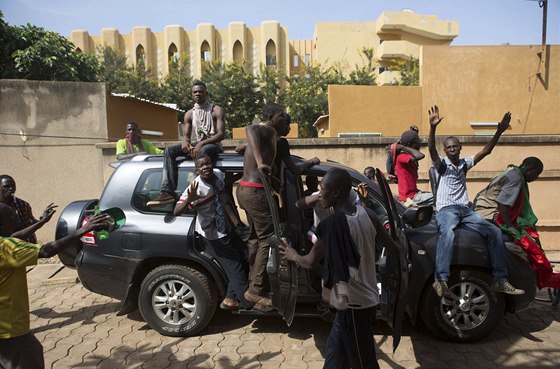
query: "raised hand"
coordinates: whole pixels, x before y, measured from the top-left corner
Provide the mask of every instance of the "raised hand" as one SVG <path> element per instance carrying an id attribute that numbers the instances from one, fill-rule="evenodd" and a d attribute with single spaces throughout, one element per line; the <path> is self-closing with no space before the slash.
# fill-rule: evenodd
<path id="1" fill-rule="evenodd" d="M 56 211 L 56 208 L 59 206 L 52 203 L 47 206 L 39 220 L 45 220 L 43 221 L 47 222 L 51 219 L 53 215 Z"/>
<path id="2" fill-rule="evenodd" d="M 187 197 L 185 201 L 189 204 L 190 204 L 199 199 L 201 197 L 197 195 L 198 186 L 198 182 L 197 181 L 193 181 L 189 186 L 187 193 Z"/>
<path id="3" fill-rule="evenodd" d="M 367 199 L 368 195 L 368 191 L 369 187 L 366 183 L 363 182 L 357 185 L 359 186 L 356 187 L 356 191 L 360 199 Z"/>
<path id="4" fill-rule="evenodd" d="M 429 116 L 429 121 L 431 126 L 437 126 L 444 118 L 439 116 L 439 109 L 437 105 L 435 105 L 428 110 Z"/>
<path id="5" fill-rule="evenodd" d="M 111 216 L 105 213 L 101 213 L 89 218 L 87 223 L 78 230 L 78 233 L 86 233 L 92 230 L 97 230 L 106 229 L 109 225 L 111 221 Z"/>
<path id="6" fill-rule="evenodd" d="M 498 123 L 498 127 L 497 130 L 500 134 L 504 132 L 508 129 L 511 119 L 511 114 L 509 111 L 505 113 L 501 121 L 501 122 Z"/>

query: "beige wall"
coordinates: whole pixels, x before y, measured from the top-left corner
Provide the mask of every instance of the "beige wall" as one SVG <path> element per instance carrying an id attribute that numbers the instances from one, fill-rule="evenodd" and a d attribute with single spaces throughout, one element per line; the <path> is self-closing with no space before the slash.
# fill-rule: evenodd
<path id="1" fill-rule="evenodd" d="M 560 45 L 549 46 L 548 61 L 544 69 L 538 54 L 541 50 L 541 46 L 424 46 L 421 64 L 422 112 L 426 112 L 431 105 L 437 104 L 445 118 L 437 132 L 442 135 L 457 134 L 473 135 L 482 132 L 493 132 L 496 128 L 474 129 L 470 126 L 470 122 L 498 122 L 506 111 L 512 112 L 511 130 L 505 134 L 560 134 L 560 54 Z M 429 123 L 427 113 L 422 114 L 422 131 L 427 132 Z M 540 80 L 538 72 L 545 82 Z"/>
<path id="2" fill-rule="evenodd" d="M 216 29 L 212 23 L 199 23 L 195 29 L 185 30 L 181 25 L 172 25 L 166 26 L 163 32 L 153 32 L 149 27 L 141 26 L 133 27 L 130 34 L 121 34 L 114 28 L 104 28 L 99 35 L 90 36 L 87 30 L 73 30 L 69 38 L 80 50 L 90 53 L 95 53 L 98 47 L 109 46 L 124 53 L 131 65 L 137 64 L 136 49 L 140 44 L 145 50 L 145 64 L 153 70 L 154 75 L 160 78 L 166 75 L 169 69 L 169 59 L 170 45 L 174 44 L 180 57 L 187 56 L 189 61 L 189 75 L 199 78 L 205 62 L 203 51 L 210 51 L 210 61 L 219 61 L 225 63 L 236 62 L 241 64 L 253 73 L 257 73 L 261 65 L 265 65 L 267 53 L 266 48 L 267 43 L 272 40 L 276 57 L 276 66 L 271 66 L 289 75 L 291 62 L 290 45 L 288 38 L 288 30 L 276 20 L 262 21 L 259 27 L 247 27 L 244 22 L 230 22 L 226 29 Z M 234 60 L 234 47 L 237 41 L 241 46 L 241 60 Z M 208 49 L 203 50 L 204 44 L 208 44 Z"/>
<path id="3" fill-rule="evenodd" d="M 175 140 L 179 138 L 178 129 L 178 112 L 169 108 L 133 98 L 128 97 L 110 96 L 107 97 L 107 122 L 108 136 L 110 140 L 115 141 L 124 137 L 126 129 L 126 124 L 131 121 L 136 122 L 142 130 L 151 130 L 161 132 L 163 136 L 151 136 L 144 133 L 143 138 L 150 140 Z"/>
<path id="4" fill-rule="evenodd" d="M 105 99 L 106 92 L 104 84 L 97 83 L 49 82 L 10 80 L 0 80 L 0 120 L 2 133 L 17 133 L 22 132 L 28 136 L 25 142 L 18 136 L 1 135 L 2 165 L 1 172 L 13 176 L 17 185 L 17 195 L 30 203 L 37 219 L 48 204 L 53 202 L 59 205 L 59 212 L 72 200 L 98 197 L 103 187 L 103 179 L 99 174 L 103 167 L 94 144 L 107 138 Z M 54 240 L 55 218 L 37 233 L 39 240 L 44 242 Z"/>
<path id="5" fill-rule="evenodd" d="M 422 113 L 422 89 L 418 87 L 384 86 L 353 86 L 329 85 L 329 131 L 330 137 L 338 137 L 338 134 L 350 132 L 355 133 L 380 133 L 385 136 L 398 136 L 412 124 L 420 125 Z"/>
<path id="6" fill-rule="evenodd" d="M 387 136 L 400 135 L 412 122 L 419 126 L 421 134 L 429 133 L 428 109 L 437 103 L 444 120 L 436 132 L 440 135 L 486 135 L 495 133 L 496 126 L 472 127 L 470 123 L 497 123 L 506 111 L 512 112 L 511 128 L 504 135 L 549 134 L 560 134 L 560 64 L 556 61 L 560 59 L 560 45 L 552 45 L 547 48 L 547 63 L 542 64 L 538 55 L 541 51 L 541 46 L 423 46 L 421 62 L 421 87 L 373 86 L 329 86 L 329 135 L 336 138 L 340 132 L 379 132 Z"/>

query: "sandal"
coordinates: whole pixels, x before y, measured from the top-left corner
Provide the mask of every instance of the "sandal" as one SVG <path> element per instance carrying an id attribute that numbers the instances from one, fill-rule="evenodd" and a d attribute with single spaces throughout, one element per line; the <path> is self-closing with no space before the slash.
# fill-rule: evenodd
<path id="1" fill-rule="evenodd" d="M 224 299 L 220 304 L 220 308 L 224 310 L 235 310 L 239 309 L 239 302 L 235 300 L 229 299 Z"/>

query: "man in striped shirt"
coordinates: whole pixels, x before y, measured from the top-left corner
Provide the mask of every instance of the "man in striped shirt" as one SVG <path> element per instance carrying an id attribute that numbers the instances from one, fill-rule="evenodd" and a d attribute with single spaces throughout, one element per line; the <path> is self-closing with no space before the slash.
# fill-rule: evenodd
<path id="1" fill-rule="evenodd" d="M 436 128 L 444 118 L 439 116 L 439 108 L 435 105 L 429 110 L 430 131 L 429 136 L 429 149 L 434 168 L 439 174 L 436 199 L 436 220 L 438 225 L 439 237 L 437 242 L 435 280 L 433 286 L 438 296 L 445 296 L 450 293 L 447 284 L 450 274 L 450 266 L 453 253 L 454 229 L 461 225 L 484 236 L 488 241 L 488 246 L 493 278 L 492 289 L 496 291 L 516 295 L 525 293 L 522 289 L 517 289 L 508 282 L 508 274 L 504 251 L 504 245 L 501 230 L 491 223 L 487 221 L 470 208 L 466 185 L 466 172 L 491 153 L 503 132 L 508 128 L 512 113 L 506 112 L 498 126 L 496 133 L 483 149 L 472 157 L 460 158 L 461 145 L 457 137 L 449 136 L 444 141 L 444 147 L 445 157 L 439 157 L 435 144 L 435 138 Z"/>

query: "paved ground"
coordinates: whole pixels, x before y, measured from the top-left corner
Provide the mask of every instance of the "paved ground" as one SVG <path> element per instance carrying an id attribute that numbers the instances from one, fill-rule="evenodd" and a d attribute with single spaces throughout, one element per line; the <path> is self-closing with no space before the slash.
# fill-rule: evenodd
<path id="1" fill-rule="evenodd" d="M 89 292 L 78 283 L 75 272 L 55 264 L 38 265 L 28 273 L 32 328 L 44 347 L 47 368 L 185 368 L 321 368 L 326 340 L 330 326 L 319 319 L 296 318 L 291 327 L 287 327 L 280 318 L 266 317 L 258 319 L 219 312 L 201 336 L 182 339 L 161 336 L 146 325 L 138 313 L 117 317 L 118 301 Z M 440 341 L 429 334 L 423 326 L 406 327 L 401 344 L 395 354 L 391 353 L 392 341 L 388 327 L 380 323 L 376 338 L 379 347 L 378 355 L 381 368 L 439 368 L 468 369 L 511 368 L 519 369 L 534 368 L 560 368 L 560 311 L 553 309 L 550 304 L 537 302 L 533 307 L 523 312 L 506 316 L 497 329 L 490 337 L 476 344 L 456 344 Z"/>

